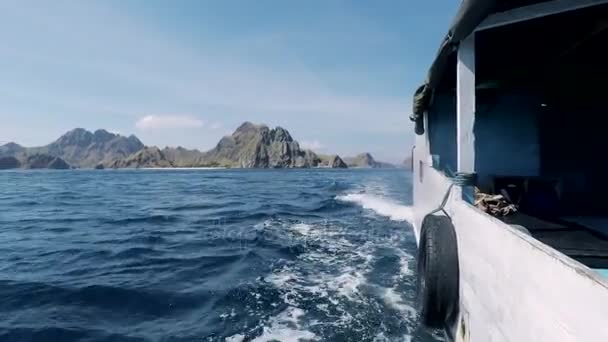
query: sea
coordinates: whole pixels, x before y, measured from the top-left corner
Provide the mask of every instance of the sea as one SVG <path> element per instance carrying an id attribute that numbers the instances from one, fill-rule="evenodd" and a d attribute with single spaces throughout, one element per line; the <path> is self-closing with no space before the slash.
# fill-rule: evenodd
<path id="1" fill-rule="evenodd" d="M 441 341 L 441 334 L 419 327 L 415 301 L 415 240 L 412 230 L 412 199 L 411 172 L 401 169 L 213 170 L 21 170 L 0 172 L 0 341 L 420 341 Z"/>

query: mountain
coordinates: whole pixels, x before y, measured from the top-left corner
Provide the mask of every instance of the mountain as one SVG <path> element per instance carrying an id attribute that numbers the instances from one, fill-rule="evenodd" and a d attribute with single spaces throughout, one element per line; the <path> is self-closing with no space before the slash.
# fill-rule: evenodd
<path id="1" fill-rule="evenodd" d="M 348 166 L 340 156 L 336 155 L 319 155 L 318 158 L 318 162 L 316 166 L 318 167 L 327 168 L 348 168 Z"/>
<path id="2" fill-rule="evenodd" d="M 77 167 L 91 168 L 101 164 L 109 164 L 117 159 L 124 158 L 144 148 L 143 143 L 136 137 L 132 135 L 127 137 L 111 133 L 102 129 L 91 132 L 81 128 L 76 128 L 66 133 L 52 143 L 45 146 L 28 148 L 19 145 L 15 143 L 10 143 L 0 146 L 0 157 L 13 157 L 18 159 L 22 163 L 24 168 L 28 163 L 29 156 L 38 156 L 37 159 L 44 160 L 39 156 L 57 157 L 68 164 Z"/>
<path id="3" fill-rule="evenodd" d="M 68 132 L 52 143 L 40 149 L 46 153 L 63 158 L 65 161 L 74 166 L 81 167 L 93 167 L 99 164 L 111 163 L 114 160 L 126 157 L 144 148 L 143 144 L 138 138 L 133 135 L 126 137 L 100 129 L 92 133 L 82 128 L 78 128 Z"/>
<path id="4" fill-rule="evenodd" d="M 16 157 L 10 156 L 6 156 L 4 157 L 0 157 L 0 170 L 5 169 L 9 169 L 20 168 L 21 166 L 21 162 Z"/>
<path id="5" fill-rule="evenodd" d="M 228 167 L 251 168 L 306 168 L 319 166 L 322 162 L 321 158 L 311 151 L 301 149 L 299 143 L 295 141 L 287 130 L 281 127 L 271 129 L 265 125 L 257 125 L 250 122 L 245 122 L 236 129 L 234 133 L 221 139 L 215 148 L 205 153 L 201 161 L 202 166 L 211 165 Z"/>
<path id="6" fill-rule="evenodd" d="M 146 146 L 136 137 L 132 135 L 128 137 L 112 133 L 102 129 L 91 132 L 81 128 L 74 129 L 66 133 L 52 143 L 45 146 L 28 148 L 14 143 L 10 143 L 0 146 L 0 168 L 67 168 L 74 167 L 102 169 L 107 168 L 191 167 L 267 168 L 309 168 L 313 167 L 344 168 L 349 166 L 339 155 L 318 155 L 310 150 L 303 150 L 286 129 L 281 127 L 271 128 L 265 125 L 245 122 L 230 135 L 223 137 L 213 149 L 205 152 L 178 147 L 166 147 L 162 150 L 155 146 L 151 147 Z"/>
<path id="7" fill-rule="evenodd" d="M 41 151 L 32 150 L 15 143 L 7 143 L 7 144 L 0 146 L 0 169 L 12 169 L 16 168 L 37 169 L 43 168 L 58 169 L 69 169 L 70 165 L 61 158 L 47 153 L 41 153 Z"/>
<path id="8" fill-rule="evenodd" d="M 162 151 L 162 153 L 166 159 L 175 167 L 194 167 L 199 166 L 203 164 L 202 159 L 204 155 L 203 153 L 196 149 L 192 150 L 187 149 L 180 146 L 176 148 L 169 147 L 165 147 Z"/>
<path id="9" fill-rule="evenodd" d="M 21 167 L 28 169 L 70 169 L 70 165 L 63 160 L 62 158 L 53 156 L 46 154 L 33 154 L 28 156 L 25 161 L 26 162 L 21 163 Z"/>
<path id="10" fill-rule="evenodd" d="M 17 158 L 25 156 L 26 152 L 26 148 L 18 144 L 11 142 L 7 143 L 7 144 L 0 146 L 0 156 L 4 156 L 4 157 L 8 156 L 17 157 Z"/>
<path id="11" fill-rule="evenodd" d="M 394 168 L 395 166 L 391 164 L 383 162 L 376 161 L 370 153 L 361 153 L 356 156 L 352 157 L 347 157 L 343 159 L 349 167 L 364 168 Z"/>
<path id="12" fill-rule="evenodd" d="M 116 160 L 109 164 L 109 167 L 114 168 L 159 168 L 157 167 L 166 168 L 175 167 L 167 158 L 165 154 L 159 148 L 154 146 L 155 147 L 146 147 L 127 157 Z"/>
<path id="13" fill-rule="evenodd" d="M 126 167 L 217 167 L 240 168 L 299 168 L 322 167 L 343 168 L 348 166 L 339 156 L 321 156 L 309 150 L 302 150 L 299 144 L 286 129 L 281 127 L 271 128 L 265 125 L 246 122 L 241 125 L 230 135 L 223 137 L 213 149 L 203 152 L 196 150 L 191 150 L 180 147 L 174 148 L 166 147 L 162 150 L 142 150 L 131 156 L 114 161 L 110 166 L 115 168 Z"/>

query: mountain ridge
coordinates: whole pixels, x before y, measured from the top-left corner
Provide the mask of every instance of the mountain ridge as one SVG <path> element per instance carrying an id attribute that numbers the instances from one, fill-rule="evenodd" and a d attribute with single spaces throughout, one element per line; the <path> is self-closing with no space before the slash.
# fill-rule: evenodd
<path id="1" fill-rule="evenodd" d="M 364 152 L 352 157 L 345 157 L 344 160 L 349 167 L 360 168 L 395 168 L 396 166 L 392 164 L 375 160 L 373 156 L 368 152 Z"/>
<path id="2" fill-rule="evenodd" d="M 376 167 L 386 163 L 376 162 L 370 154 L 366 153 L 350 158 L 343 158 L 335 154 L 328 155 L 318 154 L 311 150 L 302 148 L 297 140 L 293 138 L 288 130 L 279 126 L 272 128 L 264 124 L 255 124 L 246 120 L 232 134 L 222 137 L 212 149 L 205 151 L 180 147 L 167 147 L 146 146 L 134 135 L 125 136 L 102 129 L 98 129 L 92 132 L 82 128 L 77 128 L 70 130 L 48 145 L 36 147 L 27 147 L 11 142 L 0 146 L 0 168 L 94 168 L 98 169 L 111 168 L 147 168 L 156 167 L 165 168 L 198 167 L 255 168 L 346 168 L 350 166 L 357 167 Z"/>
<path id="3" fill-rule="evenodd" d="M 82 128 L 76 128 L 67 132 L 51 143 L 45 146 L 33 147 L 27 148 L 15 143 L 10 143 L 0 146 L 0 156 L 10 156 L 15 157 L 21 161 L 25 161 L 29 156 L 34 155 L 58 157 L 74 167 L 92 168 L 99 164 L 107 163 L 117 159 L 126 157 L 142 149 L 144 145 L 138 138 L 133 135 L 127 137 L 100 129 L 93 132 L 88 131 Z"/>

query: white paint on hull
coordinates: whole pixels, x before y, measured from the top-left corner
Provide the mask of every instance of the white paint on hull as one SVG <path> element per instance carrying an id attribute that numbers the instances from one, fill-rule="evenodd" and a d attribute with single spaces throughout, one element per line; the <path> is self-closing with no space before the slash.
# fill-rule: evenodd
<path id="1" fill-rule="evenodd" d="M 456 72 L 457 76 L 456 93 L 457 133 L 457 168 L 459 172 L 471 173 L 475 171 L 475 138 L 474 134 L 476 99 L 475 84 L 476 80 L 475 75 L 475 33 L 473 33 L 461 42 L 457 54 L 457 59 Z"/>
<path id="2" fill-rule="evenodd" d="M 608 341 L 608 282 L 590 269 L 537 240 L 482 212 L 461 199 L 461 189 L 455 186 L 445 208 L 452 219 L 457 233 L 459 253 L 461 298 L 460 307 L 461 317 L 466 323 L 465 338 L 461 337 L 462 327 L 457 333 L 458 341 L 493 341 L 497 342 L 518 341 Z M 414 172 L 414 203 L 415 229 L 417 240 L 423 217 L 439 205 L 450 183 L 448 179 L 424 161 L 424 141 L 417 142 L 417 155 Z"/>
<path id="3" fill-rule="evenodd" d="M 459 248 L 462 305 L 469 313 L 471 341 L 608 341 L 608 327 L 605 323 L 608 318 L 608 284 L 596 275 L 593 271 L 525 234 L 481 212 L 460 200 L 452 200 L 448 209 L 457 231 Z"/>

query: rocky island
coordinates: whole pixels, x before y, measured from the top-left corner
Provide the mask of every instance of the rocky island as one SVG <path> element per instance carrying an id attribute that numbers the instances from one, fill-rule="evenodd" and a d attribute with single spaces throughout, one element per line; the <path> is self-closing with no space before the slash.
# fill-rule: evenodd
<path id="1" fill-rule="evenodd" d="M 358 168 L 394 168 L 395 166 L 391 164 L 383 162 L 376 161 L 370 153 L 362 153 L 358 155 L 353 157 L 347 157 L 343 159 L 349 167 Z"/>
<path id="2" fill-rule="evenodd" d="M 72 167 L 81 168 L 92 168 L 100 164 L 108 164 L 117 159 L 126 157 L 144 148 L 143 143 L 133 135 L 126 137 L 111 133 L 104 130 L 98 130 L 94 132 L 90 132 L 81 128 L 77 128 L 68 132 L 55 141 L 45 146 L 27 148 L 15 143 L 10 143 L 0 146 L 0 169 L 7 165 L 11 157 L 17 160 L 20 168 L 45 168 L 64 169 Z M 4 164 L 1 160 L 5 160 Z"/>
<path id="3" fill-rule="evenodd" d="M 79 168 L 165 168 L 198 167 L 255 168 L 335 168 L 360 167 L 385 167 L 390 164 L 377 162 L 367 153 L 343 160 L 339 155 L 322 155 L 307 149 L 302 149 L 298 141 L 294 140 L 290 133 L 282 127 L 270 128 L 266 125 L 244 122 L 232 134 L 222 138 L 213 149 L 204 152 L 194 149 L 188 149 L 181 147 L 166 147 L 162 149 L 155 146 L 145 146 L 134 134 L 127 137 L 101 129 L 91 132 L 81 128 L 77 128 L 66 133 L 50 144 L 45 146 L 28 148 L 15 143 L 10 143 L 0 146 L 0 169 L 25 168 L 51 168 L 56 169 Z"/>

